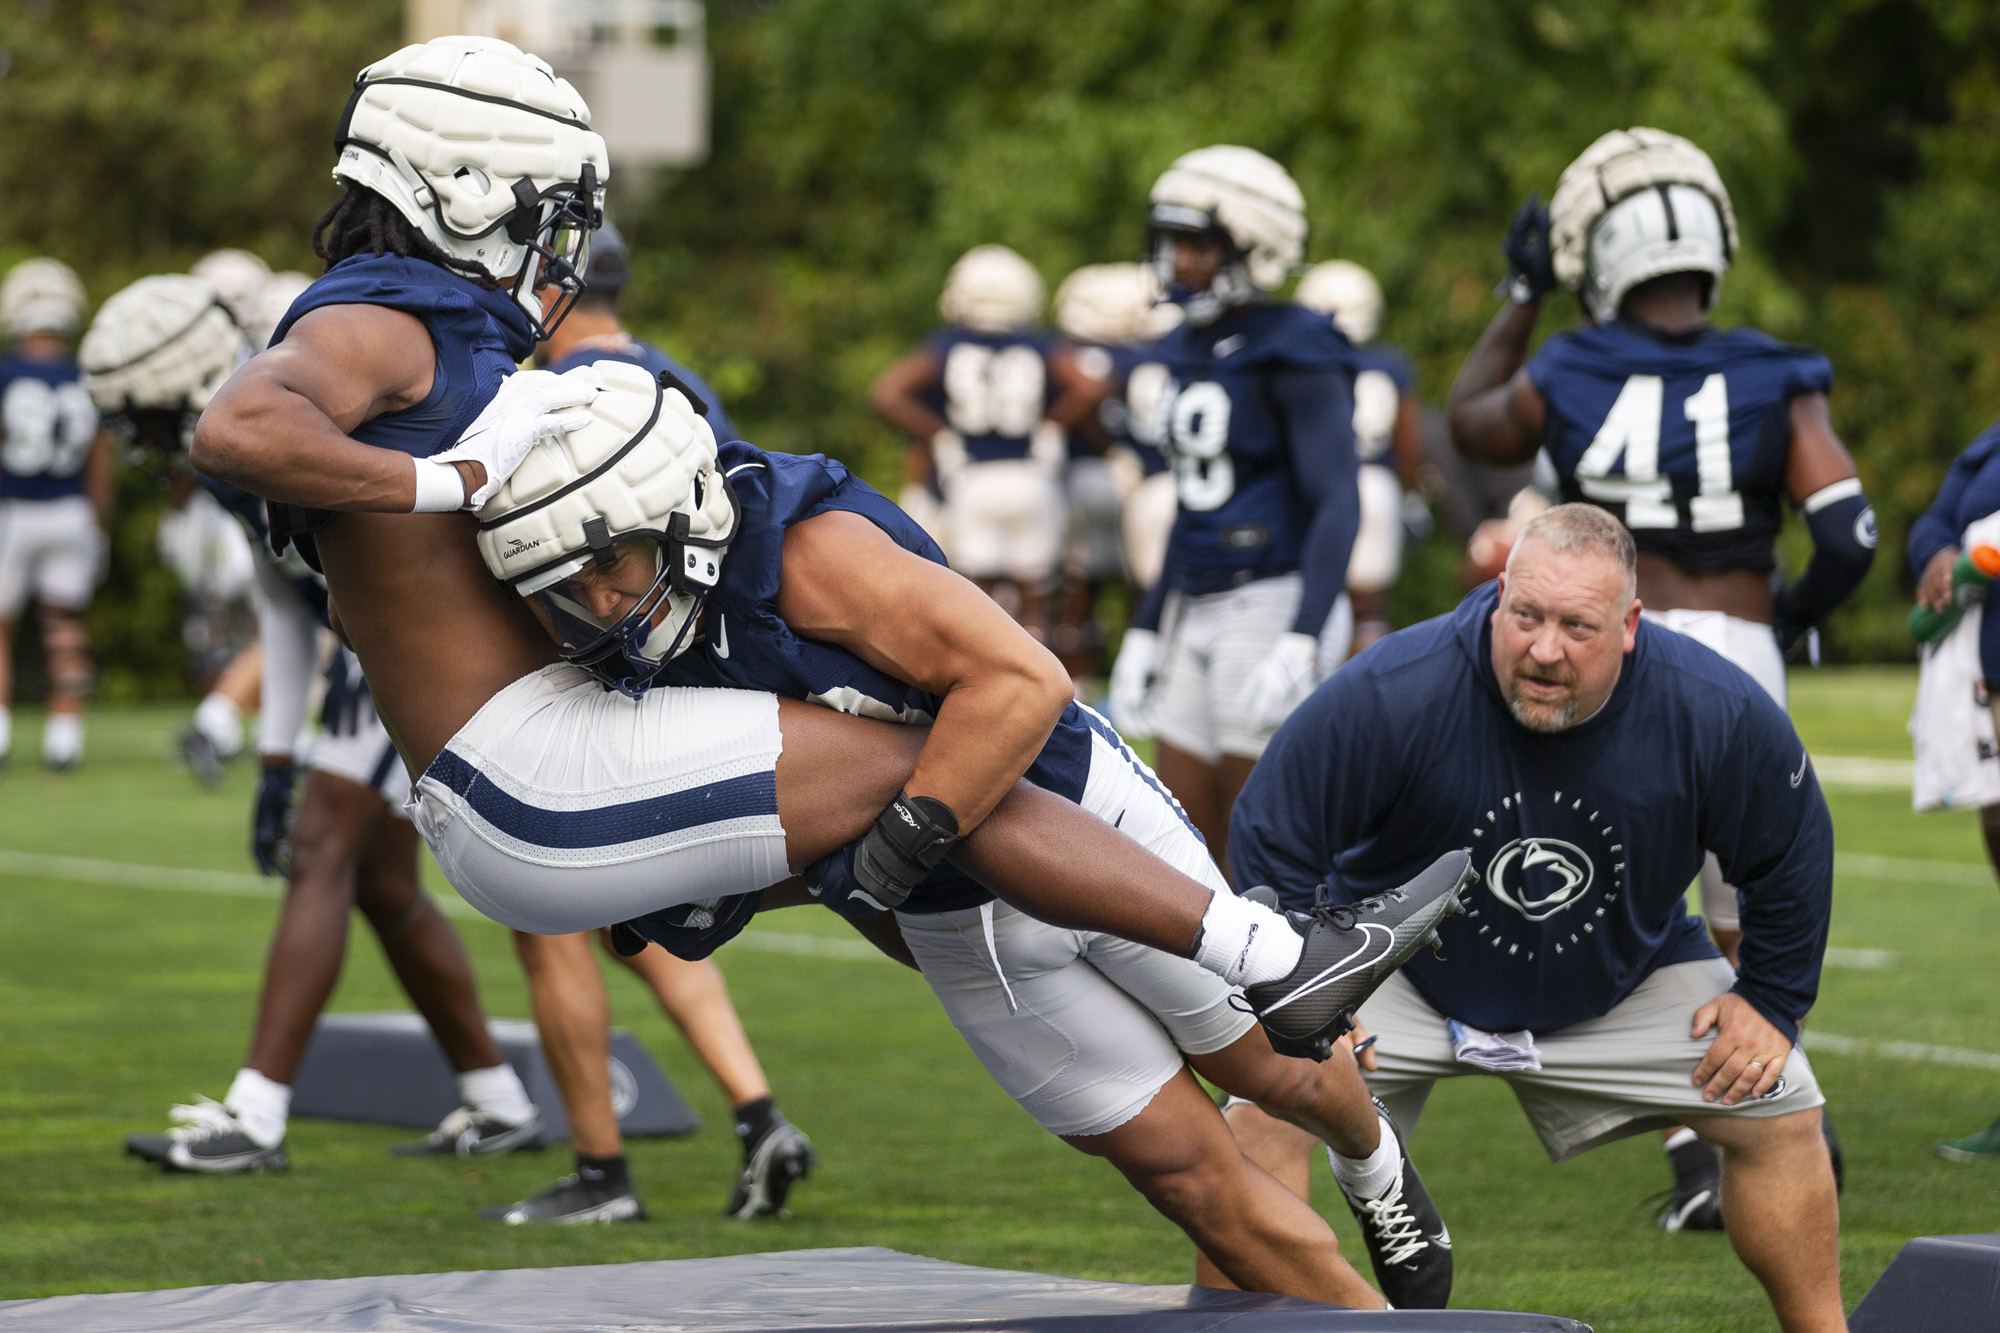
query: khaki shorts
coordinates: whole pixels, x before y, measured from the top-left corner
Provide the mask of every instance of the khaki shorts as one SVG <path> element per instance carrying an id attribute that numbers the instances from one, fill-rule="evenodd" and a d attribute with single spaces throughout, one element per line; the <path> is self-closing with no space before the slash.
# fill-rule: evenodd
<path id="1" fill-rule="evenodd" d="M 1543 1069 L 1494 1075 L 1507 1080 L 1553 1162 L 1560 1162 L 1615 1139 L 1674 1125 L 1695 1116 L 1771 1117 L 1822 1106 L 1825 1102 L 1803 1049 L 1794 1046 L 1783 1067 L 1784 1090 L 1779 1096 L 1729 1107 L 1706 1102 L 1690 1078 L 1712 1039 L 1688 1037 L 1696 1009 L 1729 989 L 1736 977 L 1725 960 L 1708 959 L 1660 968 L 1606 1015 L 1535 1037 Z M 1412 1130 L 1436 1079 L 1486 1072 L 1455 1061 L 1444 1018 L 1400 972 L 1392 977 L 1358 1012 L 1360 1024 L 1377 1037 L 1378 1070 L 1364 1076 L 1406 1132 Z"/>

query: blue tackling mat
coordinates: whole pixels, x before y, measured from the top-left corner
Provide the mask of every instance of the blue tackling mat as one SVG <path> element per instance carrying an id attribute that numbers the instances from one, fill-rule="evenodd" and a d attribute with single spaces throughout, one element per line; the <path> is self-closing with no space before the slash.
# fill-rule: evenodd
<path id="1" fill-rule="evenodd" d="M 12 1333 L 277 1333 L 669 1333 L 867 1333 L 877 1329 L 897 1333 L 1210 1333 L 1590 1333 L 1586 1324 L 1550 1316 L 1471 1311 L 1362 1312 L 1292 1298 L 1185 1287 L 1108 1283 L 967 1266 L 870 1247 L 791 1251 L 680 1261 L 241 1284 L 0 1302 L 0 1324 Z"/>

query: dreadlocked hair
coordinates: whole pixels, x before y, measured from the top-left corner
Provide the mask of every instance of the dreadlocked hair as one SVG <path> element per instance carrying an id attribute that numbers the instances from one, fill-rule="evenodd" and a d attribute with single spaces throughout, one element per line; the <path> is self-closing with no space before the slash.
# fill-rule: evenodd
<path id="1" fill-rule="evenodd" d="M 313 234 L 313 250 L 330 268 L 345 259 L 364 253 L 380 256 L 388 254 L 430 262 L 465 277 L 492 291 L 501 286 L 480 264 L 449 255 L 420 232 L 384 196 L 356 182 L 349 181 L 342 196 L 316 224 Z"/>

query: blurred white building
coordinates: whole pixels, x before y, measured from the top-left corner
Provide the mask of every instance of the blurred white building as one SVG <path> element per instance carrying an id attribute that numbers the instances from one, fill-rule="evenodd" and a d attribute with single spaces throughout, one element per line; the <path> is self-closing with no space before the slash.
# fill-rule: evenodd
<path id="1" fill-rule="evenodd" d="M 705 43 L 705 7 L 701 0 L 405 0 L 407 41 L 419 42 L 457 33 L 498 37 L 540 56 L 576 86 L 591 108 L 593 127 L 606 138 L 614 182 L 621 170 L 657 166 L 691 166 L 706 160 L 709 148 L 710 69 Z"/>

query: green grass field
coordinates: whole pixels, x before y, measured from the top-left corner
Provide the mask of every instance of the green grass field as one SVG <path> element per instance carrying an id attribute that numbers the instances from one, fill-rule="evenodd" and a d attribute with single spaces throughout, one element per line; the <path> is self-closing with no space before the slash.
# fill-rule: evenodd
<path id="1" fill-rule="evenodd" d="M 987 1080 L 917 976 L 878 960 L 780 953 L 748 937 L 720 955 L 744 1018 L 787 1112 L 813 1135 L 824 1162 L 783 1223 L 735 1223 L 719 1216 L 737 1153 L 721 1098 L 666 1022 L 622 972 L 610 978 L 619 1021 L 638 1031 L 709 1125 L 690 1139 L 634 1143 L 631 1154 L 650 1224 L 562 1231 L 503 1229 L 474 1219 L 474 1209 L 529 1194 L 569 1168 L 566 1150 L 479 1163 L 391 1159 L 384 1150 L 402 1131 L 307 1120 L 292 1123 L 292 1171 L 244 1178 L 166 1176 L 120 1154 L 123 1134 L 164 1128 L 168 1104 L 223 1092 L 243 1053 L 276 900 L 238 893 L 113 885 L 42 876 L 25 853 L 245 874 L 249 777 L 239 769 L 221 792 L 203 791 L 168 761 L 178 710 L 98 712 L 85 769 L 59 777 L 36 768 L 39 720 L 24 714 L 0 795 L 0 1298 L 256 1280 L 663 1259 L 769 1249 L 874 1244 L 955 1261 L 1128 1281 L 1186 1282 L 1188 1249 L 1109 1169 L 1045 1136 Z M 1891 950 L 1887 967 L 1829 967 L 1812 1028 L 1837 1042 L 1814 1057 L 1848 1151 L 1842 1266 L 1850 1308 L 1910 1236 L 2000 1228 L 1999 1167 L 1950 1165 L 1931 1156 L 1934 1140 L 1974 1130 L 2000 1110 L 2000 1071 L 1875 1049 L 1896 1042 L 2000 1053 L 2000 906 L 1970 814 L 1911 815 L 1906 789 L 1841 785 L 1829 791 L 1843 855 L 1832 941 L 1838 949 Z M 1633 1139 L 1551 1168 L 1501 1084 L 1466 1078 L 1438 1090 L 1413 1147 L 1457 1241 L 1456 1304 L 1559 1312 L 1610 1330 L 1770 1328 L 1761 1293 L 1718 1235 L 1662 1235 L 1639 1200 L 1667 1183 L 1656 1138 Z M 1860 757 L 1862 781 L 1893 781 L 1914 674 L 1887 668 L 1795 674 L 1795 712 L 1815 755 Z M 502 928 L 461 918 L 492 1015 L 526 1016 L 524 989 Z M 406 1007 L 359 920 L 336 1010 Z M 758 928 L 854 940 L 832 916 L 801 908 Z M 1357 1258 L 1359 1241 L 1320 1165 L 1319 1200 Z"/>

